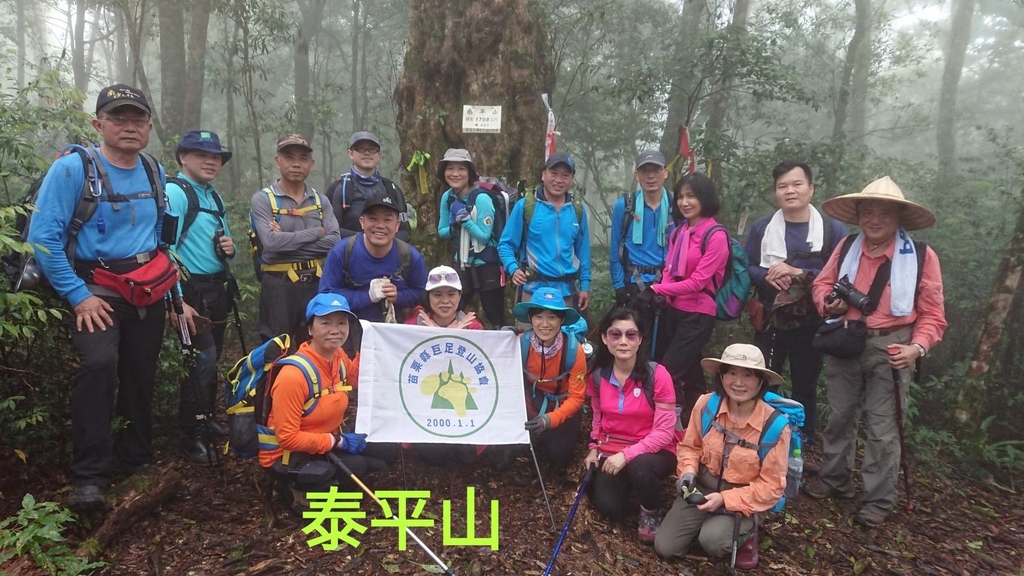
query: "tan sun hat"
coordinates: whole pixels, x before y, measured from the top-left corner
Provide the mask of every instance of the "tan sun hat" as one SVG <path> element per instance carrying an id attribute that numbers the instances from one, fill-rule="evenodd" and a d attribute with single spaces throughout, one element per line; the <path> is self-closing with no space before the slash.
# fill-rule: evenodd
<path id="1" fill-rule="evenodd" d="M 749 369 L 760 372 L 766 377 L 770 385 L 780 385 L 783 380 L 780 375 L 767 368 L 762 352 L 756 345 L 737 343 L 729 346 L 724 350 L 720 359 L 714 358 L 704 358 L 701 362 L 701 367 L 709 374 L 713 375 L 719 372 L 722 365 L 735 366 Z"/>
<path id="2" fill-rule="evenodd" d="M 934 214 L 926 208 L 916 203 L 907 200 L 901 188 L 887 175 L 871 183 L 860 192 L 836 197 L 825 201 L 822 207 L 825 213 L 842 222 L 854 225 L 858 225 L 857 203 L 862 201 L 871 200 L 888 201 L 902 205 L 904 209 L 899 222 L 907 231 L 924 229 L 933 226 L 936 221 Z"/>

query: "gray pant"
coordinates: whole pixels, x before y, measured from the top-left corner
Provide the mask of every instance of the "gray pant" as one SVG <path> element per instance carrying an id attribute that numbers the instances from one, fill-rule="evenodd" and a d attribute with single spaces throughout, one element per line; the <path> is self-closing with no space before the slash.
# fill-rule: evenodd
<path id="1" fill-rule="evenodd" d="M 858 427 L 862 409 L 866 416 L 866 438 L 861 472 L 864 490 L 861 501 L 862 508 L 885 515 L 892 512 L 897 497 L 900 451 L 893 374 L 888 362 L 887 346 L 894 343 L 909 344 L 914 326 L 908 325 L 897 329 L 888 335 L 869 338 L 865 350 L 858 358 L 846 360 L 833 357 L 828 358 L 826 373 L 828 383 L 827 396 L 830 414 L 824 437 L 824 461 L 819 476 L 826 484 L 842 492 L 853 492 L 852 470 L 855 462 Z M 901 404 L 905 410 L 912 370 L 906 369 L 900 372 Z"/>
<path id="2" fill-rule="evenodd" d="M 720 558 L 729 556 L 732 550 L 735 515 L 731 513 L 712 514 L 698 510 L 696 506 L 687 503 L 677 494 L 674 503 L 658 529 L 654 544 L 655 551 L 661 556 L 667 558 L 680 557 L 685 556 L 695 537 L 709 555 Z M 718 479 L 702 466 L 697 478 L 697 484 L 702 494 L 709 494 L 718 491 Z M 738 545 L 743 543 L 754 529 L 755 518 L 743 516 L 740 520 L 739 539 Z M 732 486 L 728 483 L 722 482 L 722 490 Z"/>

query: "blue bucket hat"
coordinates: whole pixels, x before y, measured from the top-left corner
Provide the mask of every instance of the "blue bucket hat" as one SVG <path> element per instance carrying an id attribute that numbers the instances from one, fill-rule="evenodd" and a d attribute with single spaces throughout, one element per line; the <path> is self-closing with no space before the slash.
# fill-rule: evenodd
<path id="1" fill-rule="evenodd" d="M 221 155 L 224 165 L 232 158 L 232 153 L 229 149 L 222 147 L 218 136 L 216 132 L 205 130 L 192 130 L 184 134 L 179 142 L 175 152 L 175 157 L 179 158 L 182 153 L 189 151 L 199 151 Z"/>
<path id="2" fill-rule="evenodd" d="M 574 308 L 564 305 L 564 298 L 559 291 L 553 288 L 543 287 L 533 293 L 529 302 L 519 302 L 513 309 L 513 315 L 519 322 L 530 323 L 529 313 L 530 309 L 540 308 L 557 312 L 561 312 L 565 314 L 563 325 L 573 325 L 580 319 L 580 315 Z"/>
<path id="3" fill-rule="evenodd" d="M 326 316 L 335 312 L 344 312 L 350 317 L 350 321 L 358 323 L 358 318 L 351 310 L 348 301 L 344 296 L 334 293 L 320 293 L 310 300 L 306 308 L 306 319 L 307 323 L 311 321 L 314 316 Z"/>

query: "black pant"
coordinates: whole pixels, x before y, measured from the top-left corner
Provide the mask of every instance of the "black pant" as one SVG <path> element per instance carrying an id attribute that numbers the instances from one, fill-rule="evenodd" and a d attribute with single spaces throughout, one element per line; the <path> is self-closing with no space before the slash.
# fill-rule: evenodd
<path id="1" fill-rule="evenodd" d="M 683 407 L 682 417 L 684 427 L 695 404 L 700 395 L 706 392 L 706 383 L 700 361 L 703 356 L 702 348 L 710 338 L 717 320 L 713 315 L 691 312 L 685 312 L 669 307 L 663 311 L 659 322 L 657 350 L 658 362 L 664 366 L 673 378 L 676 392 L 676 403 Z"/>
<path id="2" fill-rule="evenodd" d="M 330 462 L 324 454 L 291 453 L 289 465 L 283 465 L 280 459 L 264 470 L 282 486 L 296 489 L 306 492 L 323 492 L 328 490 L 331 485 L 339 485 L 343 491 L 360 491 L 359 486 L 349 479 L 348 474 Z M 397 444 L 368 444 L 363 454 L 355 455 L 339 451 L 335 452 L 348 469 L 361 481 L 366 474 L 386 470 L 398 457 Z"/>
<path id="3" fill-rule="evenodd" d="M 660 509 L 661 505 L 660 495 L 663 481 L 676 469 L 676 454 L 665 450 L 652 454 L 643 454 L 635 457 L 616 475 L 605 474 L 599 467 L 592 481 L 590 495 L 592 505 L 604 516 L 615 520 L 622 516 L 631 489 L 643 508 L 652 511 Z"/>
<path id="4" fill-rule="evenodd" d="M 811 341 L 819 325 L 814 324 L 790 330 L 778 330 L 770 327 L 764 332 L 755 332 L 755 342 L 765 356 L 767 367 L 780 374 L 788 357 L 792 384 L 792 399 L 801 403 L 805 410 L 805 423 L 801 430 L 806 438 L 813 439 L 816 428 L 817 396 L 817 384 L 822 365 L 822 355 L 812 348 Z"/>
<path id="5" fill-rule="evenodd" d="M 212 321 L 212 327 L 210 331 L 195 335 L 192 339 L 197 355 L 190 374 L 180 383 L 179 419 L 186 438 L 190 438 L 199 432 L 198 415 L 212 415 L 215 410 L 218 374 L 217 363 L 221 355 L 230 302 L 224 281 L 201 281 L 193 280 L 183 284 L 183 292 L 187 303 L 196 309 L 198 313 Z"/>
<path id="6" fill-rule="evenodd" d="M 502 276 L 502 270 L 500 264 L 483 264 L 458 270 L 463 289 L 460 302 L 459 309 L 465 311 L 472 301 L 474 295 L 479 296 L 480 303 L 488 323 L 495 329 L 506 325 L 505 304 L 505 296 L 504 287 L 501 282 Z"/>
<path id="7" fill-rule="evenodd" d="M 531 441 L 539 457 L 545 457 L 557 467 L 562 468 L 568 465 L 571 456 L 577 444 L 578 434 L 582 421 L 582 409 L 556 427 L 551 428 L 533 437 Z M 536 395 L 532 397 L 534 408 L 538 413 L 544 398 L 543 392 L 538 391 Z M 551 412 L 555 407 L 552 401 L 548 401 L 547 412 Z M 530 386 L 526 385 L 529 394 Z"/>
<path id="8" fill-rule="evenodd" d="M 92 485 L 107 487 L 111 481 L 110 469 L 114 456 L 128 467 L 150 463 L 152 456 L 152 403 L 157 363 L 165 326 L 165 307 L 163 301 L 139 309 L 118 297 L 102 297 L 112 308 L 113 326 L 92 332 L 76 330 L 74 313 L 70 318 L 73 345 L 80 366 L 73 380 L 70 397 L 73 453 L 70 466 L 70 481 L 74 486 Z M 111 431 L 115 416 L 119 421 L 116 432 Z"/>
<path id="9" fill-rule="evenodd" d="M 310 339 L 306 328 L 305 313 L 307 304 L 318 292 L 319 282 L 314 276 L 314 281 L 294 283 L 281 273 L 263 273 L 261 284 L 258 327 L 262 343 L 284 333 L 288 333 L 291 338 L 291 351 L 296 350 L 300 343 Z"/>

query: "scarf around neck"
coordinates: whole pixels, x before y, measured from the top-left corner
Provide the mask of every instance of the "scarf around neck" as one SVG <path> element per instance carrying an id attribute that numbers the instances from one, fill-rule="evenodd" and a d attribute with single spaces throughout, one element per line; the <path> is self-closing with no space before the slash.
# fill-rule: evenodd
<path id="1" fill-rule="evenodd" d="M 764 268 L 769 268 L 772 264 L 785 261 L 789 257 L 786 245 L 786 224 L 782 209 L 776 211 L 766 228 L 761 243 L 761 257 L 759 265 Z M 808 223 L 808 232 L 806 240 L 811 247 L 811 252 L 819 252 L 823 249 L 824 235 L 824 225 L 823 218 L 813 205 L 809 205 L 810 215 Z"/>
<path id="2" fill-rule="evenodd" d="M 360 184 L 371 189 L 373 187 L 381 181 L 381 177 L 379 169 L 375 169 L 374 175 L 368 177 L 363 175 L 353 166 L 350 169 L 350 176 Z"/>
<path id="3" fill-rule="evenodd" d="M 656 213 L 657 221 L 655 225 L 655 233 L 658 246 L 664 248 L 667 243 L 667 236 L 669 205 L 669 199 L 668 192 L 662 187 L 662 196 Z M 644 194 L 642 189 L 638 189 L 635 195 L 632 234 L 631 240 L 634 244 L 641 245 L 643 241 L 645 209 L 646 204 L 644 198 Z"/>
<path id="4" fill-rule="evenodd" d="M 906 230 L 901 226 L 897 232 L 891 268 L 890 285 L 890 307 L 892 316 L 897 317 L 909 316 L 913 309 L 918 271 L 918 263 L 915 244 L 910 238 Z M 859 267 L 862 248 L 864 241 L 864 234 L 858 234 L 855 238 L 840 266 L 839 277 L 848 276 L 851 282 L 855 281 Z"/>

